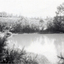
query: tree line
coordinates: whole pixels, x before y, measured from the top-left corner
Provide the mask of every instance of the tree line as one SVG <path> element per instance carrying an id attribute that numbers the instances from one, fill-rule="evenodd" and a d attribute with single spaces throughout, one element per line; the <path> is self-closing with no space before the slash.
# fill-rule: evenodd
<path id="1" fill-rule="evenodd" d="M 13 33 L 35 33 L 33 32 L 37 33 L 35 32 L 40 33 L 64 33 L 64 3 L 63 3 L 57 7 L 56 16 L 55 16 L 52 18 L 48 18 L 44 19 L 40 18 L 33 18 L 29 19 L 24 17 L 20 17 L 20 19 L 14 20 L 12 19 L 14 18 L 10 18 L 13 20 L 11 20 L 7 18 L 6 19 L 0 18 L 0 31 L 3 32 L 7 30 L 8 30 Z M 46 22 L 46 23 L 45 24 L 45 22 Z"/>

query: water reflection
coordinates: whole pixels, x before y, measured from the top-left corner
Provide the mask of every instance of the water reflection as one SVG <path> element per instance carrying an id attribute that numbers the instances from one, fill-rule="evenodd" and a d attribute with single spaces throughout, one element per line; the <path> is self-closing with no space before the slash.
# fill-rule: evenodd
<path id="1" fill-rule="evenodd" d="M 63 53 L 64 55 L 64 37 L 63 39 L 64 35 L 62 34 L 47 34 L 43 35 L 39 34 L 22 34 L 20 35 L 14 35 L 11 39 L 11 40 L 16 41 L 17 41 L 20 48 L 24 47 L 25 46 L 26 51 L 31 52 L 38 54 L 40 54 L 45 56 L 49 59 L 48 60 L 54 63 L 56 63 L 58 60 L 57 55 L 60 55 L 61 52 L 64 57 Z"/>
<path id="2" fill-rule="evenodd" d="M 48 61 L 55 62 L 56 62 L 57 58 L 57 53 L 54 43 L 55 40 L 53 39 L 49 39 L 48 37 L 44 36 L 44 39 L 41 37 L 36 38 L 36 40 L 31 42 L 31 44 L 27 47 L 26 48 L 27 51 L 32 52 L 37 54 L 41 54 L 45 56 L 50 60 Z"/>

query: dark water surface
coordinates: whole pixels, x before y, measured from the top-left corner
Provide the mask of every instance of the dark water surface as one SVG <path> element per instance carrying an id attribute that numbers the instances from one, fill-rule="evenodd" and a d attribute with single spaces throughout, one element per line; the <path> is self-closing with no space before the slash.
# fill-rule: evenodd
<path id="1" fill-rule="evenodd" d="M 17 45 L 16 46 L 20 48 L 25 47 L 25 50 L 29 52 L 33 52 L 34 53 L 43 55 L 47 57 L 49 61 L 53 62 L 54 63 L 58 62 L 59 59 L 58 59 L 57 55 L 59 55 L 60 57 L 61 53 L 64 57 L 64 34 L 20 34 L 16 35 L 13 35 L 10 39 L 10 41 L 15 41 L 13 42 Z"/>

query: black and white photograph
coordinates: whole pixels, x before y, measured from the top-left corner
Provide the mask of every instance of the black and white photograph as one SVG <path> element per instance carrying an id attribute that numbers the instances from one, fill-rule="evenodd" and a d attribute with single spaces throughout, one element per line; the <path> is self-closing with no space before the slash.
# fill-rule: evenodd
<path id="1" fill-rule="evenodd" d="M 0 0 L 0 64 L 64 64 L 64 0 Z"/>

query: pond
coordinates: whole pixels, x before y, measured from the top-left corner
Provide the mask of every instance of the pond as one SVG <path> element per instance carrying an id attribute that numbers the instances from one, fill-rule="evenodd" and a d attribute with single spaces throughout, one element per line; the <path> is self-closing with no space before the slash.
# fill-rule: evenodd
<path id="1" fill-rule="evenodd" d="M 16 34 L 18 35 L 13 35 L 10 39 L 10 41 L 14 41 L 14 45 L 15 43 L 17 47 L 22 48 L 24 47 L 27 52 L 32 52 L 32 53 L 44 55 L 50 62 L 55 63 L 59 61 L 57 60 L 59 60 L 57 56 L 60 56 L 62 54 L 64 57 L 64 34 Z M 10 47 L 11 47 L 11 46 L 10 45 Z"/>

